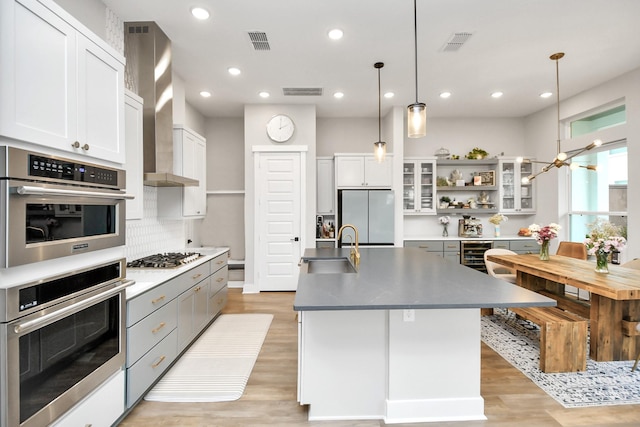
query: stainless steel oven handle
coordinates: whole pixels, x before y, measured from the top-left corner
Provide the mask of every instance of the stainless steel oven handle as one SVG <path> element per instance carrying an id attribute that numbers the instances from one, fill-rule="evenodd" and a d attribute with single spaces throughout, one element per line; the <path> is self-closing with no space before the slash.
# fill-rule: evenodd
<path id="1" fill-rule="evenodd" d="M 118 193 L 92 192 L 88 191 L 65 189 L 54 189 L 32 186 L 19 186 L 15 188 L 16 193 L 22 195 L 43 195 L 66 196 L 79 197 L 102 198 L 109 198 L 118 200 L 123 199 L 135 199 L 134 195 Z"/>
<path id="2" fill-rule="evenodd" d="M 29 321 L 14 326 L 14 332 L 17 334 L 29 329 L 37 329 L 40 327 L 59 319 L 66 317 L 70 314 L 80 311 L 93 305 L 101 300 L 105 300 L 117 294 L 135 282 L 130 280 L 109 290 L 70 305 L 64 308 L 50 313 Z"/>

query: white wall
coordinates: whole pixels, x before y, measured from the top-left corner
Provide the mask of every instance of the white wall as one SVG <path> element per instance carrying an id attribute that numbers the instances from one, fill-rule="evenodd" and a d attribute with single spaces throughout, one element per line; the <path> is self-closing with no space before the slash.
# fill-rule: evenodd
<path id="1" fill-rule="evenodd" d="M 274 144 L 266 135 L 266 123 L 275 114 L 282 113 L 290 116 L 296 124 L 296 130 L 291 140 L 284 144 L 277 144 L 278 146 L 295 145 L 308 146 L 306 170 L 307 176 L 307 186 L 305 190 L 306 202 L 305 210 L 309 213 L 306 217 L 304 226 L 305 232 L 301 243 L 307 247 L 308 242 L 315 241 L 316 170 L 316 110 L 315 105 L 251 105 L 245 105 L 244 114 L 244 150 L 245 194 L 245 289 L 251 288 L 253 284 L 254 268 L 254 232 L 255 214 L 254 197 L 255 199 L 253 157 L 252 147 L 270 145 Z"/>
<path id="2" fill-rule="evenodd" d="M 593 139 L 599 138 L 606 142 L 627 137 L 628 157 L 631 161 L 640 157 L 640 68 L 565 100 L 561 100 L 561 121 L 610 103 L 615 100 L 624 99 L 626 105 L 627 123 L 623 125 L 584 136 L 574 141 L 566 140 L 561 141 L 561 150 L 566 151 L 583 147 Z M 567 207 L 565 203 L 567 185 L 566 180 L 567 168 L 553 170 L 536 178 L 538 189 L 538 213 L 535 220 L 539 223 L 546 223 L 560 220 L 560 224 L 567 229 Z M 534 156 L 539 160 L 550 161 L 555 157 L 557 133 L 556 120 L 556 107 L 554 106 L 525 118 L 525 141 L 528 147 L 534 148 Z M 640 256 L 640 228 L 636 219 L 640 216 L 640 199 L 632 196 L 640 187 L 640 170 L 630 164 L 628 180 L 628 227 L 629 244 L 623 256 L 628 260 Z M 563 233 L 558 240 L 567 236 Z"/>

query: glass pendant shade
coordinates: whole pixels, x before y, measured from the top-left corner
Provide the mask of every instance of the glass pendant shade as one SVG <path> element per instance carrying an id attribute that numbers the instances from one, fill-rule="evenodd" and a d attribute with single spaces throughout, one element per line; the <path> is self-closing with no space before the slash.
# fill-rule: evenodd
<path id="1" fill-rule="evenodd" d="M 407 116 L 408 120 L 407 124 L 408 130 L 407 130 L 409 138 L 418 138 L 426 136 L 426 105 L 423 103 L 415 103 L 408 106 Z"/>
<path id="2" fill-rule="evenodd" d="M 379 141 L 374 143 L 374 153 L 375 157 L 378 162 L 378 163 L 382 163 L 384 160 L 386 156 L 386 143 L 382 141 Z"/>

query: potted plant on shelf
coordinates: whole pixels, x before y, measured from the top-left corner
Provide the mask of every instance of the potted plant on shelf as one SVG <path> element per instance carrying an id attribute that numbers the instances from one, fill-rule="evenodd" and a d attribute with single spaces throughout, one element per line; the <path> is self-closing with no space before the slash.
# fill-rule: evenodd
<path id="1" fill-rule="evenodd" d="M 442 196 L 440 199 L 440 207 L 441 209 L 445 209 L 448 208 L 449 204 L 450 204 L 451 200 L 448 196 Z"/>

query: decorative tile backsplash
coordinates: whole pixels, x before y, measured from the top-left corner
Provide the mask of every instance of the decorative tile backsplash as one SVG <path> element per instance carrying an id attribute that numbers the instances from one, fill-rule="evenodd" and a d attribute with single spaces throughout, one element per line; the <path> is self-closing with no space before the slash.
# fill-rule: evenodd
<path id="1" fill-rule="evenodd" d="M 126 226 L 126 256 L 128 260 L 133 260 L 151 254 L 181 250 L 186 246 L 185 231 L 186 226 L 184 220 L 173 220 L 161 219 L 157 217 L 157 187 L 144 186 L 143 215 L 143 219 L 139 220 L 128 220 Z"/>
<path id="2" fill-rule="evenodd" d="M 106 17 L 105 21 L 106 33 L 106 42 L 118 52 L 124 56 L 124 22 L 112 11 L 108 8 L 106 8 Z"/>

